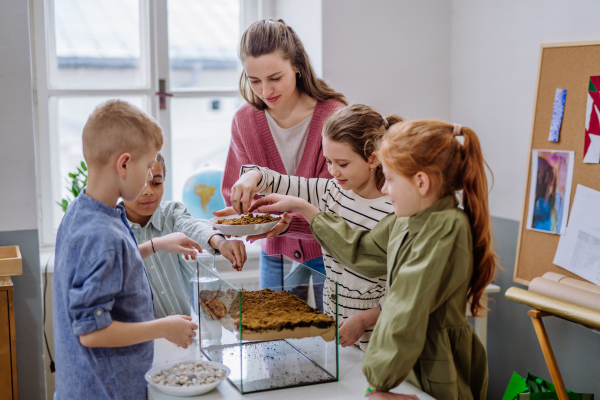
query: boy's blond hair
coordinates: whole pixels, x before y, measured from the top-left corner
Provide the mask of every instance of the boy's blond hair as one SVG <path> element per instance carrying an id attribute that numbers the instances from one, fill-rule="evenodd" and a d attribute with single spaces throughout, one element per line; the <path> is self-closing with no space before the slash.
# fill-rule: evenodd
<path id="1" fill-rule="evenodd" d="M 163 137 L 161 128 L 154 119 L 135 106 L 122 100 L 109 100 L 97 106 L 90 116 L 83 130 L 83 149 L 84 157 L 88 165 L 95 166 L 105 165 L 114 154 L 130 153 L 134 158 L 153 148 L 158 151 L 162 147 Z"/>

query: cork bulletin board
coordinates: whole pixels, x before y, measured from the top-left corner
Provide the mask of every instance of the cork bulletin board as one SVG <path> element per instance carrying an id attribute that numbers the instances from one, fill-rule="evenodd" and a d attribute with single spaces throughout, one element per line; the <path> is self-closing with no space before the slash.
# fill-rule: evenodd
<path id="1" fill-rule="evenodd" d="M 581 280 L 583 279 L 552 263 L 561 236 L 527 229 L 527 221 L 531 180 L 532 149 L 559 151 L 574 151 L 575 158 L 569 207 L 573 205 L 573 200 L 578 184 L 600 191 L 600 164 L 583 163 L 584 151 L 586 109 L 590 76 L 600 76 L 600 41 L 544 44 L 541 47 L 530 143 L 527 176 L 514 271 L 514 282 L 526 285 L 534 278 L 542 276 L 545 272 L 554 272 Z M 562 125 L 558 142 L 548 141 L 556 88 L 567 89 Z"/>

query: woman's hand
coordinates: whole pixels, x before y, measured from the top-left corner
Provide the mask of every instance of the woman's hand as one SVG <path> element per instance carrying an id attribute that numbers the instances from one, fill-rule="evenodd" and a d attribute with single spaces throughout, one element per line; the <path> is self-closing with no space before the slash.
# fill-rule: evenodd
<path id="1" fill-rule="evenodd" d="M 235 215 L 239 214 L 232 208 L 234 207 L 227 207 L 221 210 L 215 211 L 213 213 L 214 216 L 219 218 L 223 218 L 230 215 Z M 223 235 L 230 239 L 231 235 L 230 235 Z M 213 230 L 218 230 L 217 228 L 213 226 Z"/>
<path id="2" fill-rule="evenodd" d="M 271 194 L 254 202 L 248 211 L 251 212 L 255 210 L 261 213 L 280 212 L 299 212 L 305 219 L 309 224 L 317 213 L 321 212 L 317 208 L 313 206 L 305 200 L 297 197 L 278 194 Z"/>
<path id="3" fill-rule="evenodd" d="M 269 239 L 277 236 L 287 231 L 292 220 L 292 216 L 285 211 L 281 219 L 271 230 L 266 233 L 261 234 L 257 235 L 251 235 L 246 237 L 246 241 L 252 243 L 257 240 L 265 238 Z"/>
<path id="4" fill-rule="evenodd" d="M 223 218 L 230 215 L 235 215 L 239 214 L 232 208 L 234 207 L 227 207 L 221 210 L 215 211 L 214 210 L 213 215 L 216 217 Z"/>
<path id="5" fill-rule="evenodd" d="M 184 234 L 180 232 L 176 232 L 161 237 L 157 237 L 152 239 L 155 251 L 157 252 L 162 250 L 169 253 L 184 254 L 185 260 L 191 259 L 195 260 L 197 252 L 202 252 L 201 246 L 195 241 L 189 238 Z"/>
<path id="6" fill-rule="evenodd" d="M 230 199 L 232 206 L 236 213 L 242 215 L 249 212 L 250 205 L 256 193 L 256 188 L 261 178 L 261 174 L 256 170 L 251 170 L 240 176 L 240 177 L 232 187 Z"/>
<path id="7" fill-rule="evenodd" d="M 361 318 L 358 314 L 350 317 L 342 321 L 339 325 L 339 342 L 342 347 L 347 347 L 352 345 L 358 341 L 366 329 Z"/>

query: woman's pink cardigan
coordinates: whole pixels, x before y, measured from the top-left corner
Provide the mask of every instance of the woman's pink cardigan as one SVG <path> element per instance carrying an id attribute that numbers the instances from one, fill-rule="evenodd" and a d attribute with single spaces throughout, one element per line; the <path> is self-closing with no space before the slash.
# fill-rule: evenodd
<path id="1" fill-rule="evenodd" d="M 264 111 L 257 110 L 246 103 L 235 114 L 232 125 L 232 136 L 222 184 L 222 193 L 227 206 L 231 206 L 230 198 L 231 188 L 238 178 L 242 165 L 256 165 L 265 167 L 286 175 L 285 168 L 272 136 Z M 329 100 L 324 102 L 317 102 L 310 125 L 306 143 L 296 175 L 307 178 L 321 177 L 326 178 L 331 178 L 322 152 L 322 128 L 325 121 L 336 109 L 345 105 L 335 100 Z M 312 236 L 309 225 L 300 214 L 293 214 L 293 221 L 286 235 L 270 239 L 261 239 L 261 247 L 269 255 L 283 254 L 299 262 L 323 256 L 320 245 L 313 239 L 305 239 Z"/>

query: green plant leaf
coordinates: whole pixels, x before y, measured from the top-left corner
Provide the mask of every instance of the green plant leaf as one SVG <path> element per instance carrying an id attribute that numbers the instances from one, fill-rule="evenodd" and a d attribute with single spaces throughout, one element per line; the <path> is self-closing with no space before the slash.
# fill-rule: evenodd
<path id="1" fill-rule="evenodd" d="M 81 168 L 77 166 L 77 173 L 68 172 L 68 178 L 64 178 L 67 183 L 67 189 L 73 196 L 73 198 L 67 195 L 67 198 L 62 200 L 61 202 L 57 202 L 58 205 L 62 207 L 64 213 L 68 206 L 81 192 L 85 188 L 87 184 L 87 166 L 83 160 L 80 164 Z"/>

